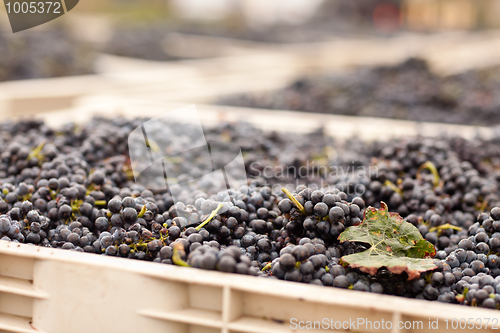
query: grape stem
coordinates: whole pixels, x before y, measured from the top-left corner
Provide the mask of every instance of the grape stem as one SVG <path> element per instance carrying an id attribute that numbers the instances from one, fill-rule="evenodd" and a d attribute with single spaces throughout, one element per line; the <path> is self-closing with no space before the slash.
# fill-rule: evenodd
<path id="1" fill-rule="evenodd" d="M 427 169 L 433 174 L 434 178 L 433 184 L 435 188 L 436 187 L 438 186 L 440 181 L 440 177 L 438 171 L 436 167 L 432 162 L 428 161 L 427 161 L 419 167 L 417 171 L 416 176 L 417 179 L 421 179 L 420 173 L 425 169 Z"/>
<path id="2" fill-rule="evenodd" d="M 42 157 L 41 155 L 41 151 L 43 148 L 46 142 L 47 141 L 42 141 L 38 146 L 31 151 L 27 158 L 27 161 L 29 161 L 34 157 Z"/>
<path id="3" fill-rule="evenodd" d="M 301 214 L 306 215 L 306 212 L 304 208 L 301 204 L 287 189 L 283 187 L 282 190 L 286 195 L 293 203 Z"/>
<path id="4" fill-rule="evenodd" d="M 78 199 L 74 199 L 76 200 L 71 200 L 71 207 L 73 212 L 76 213 L 74 212 L 79 212 L 79 210 L 80 206 L 83 204 L 83 201 Z"/>
<path id="5" fill-rule="evenodd" d="M 484 212 L 488 205 L 488 201 L 486 200 L 484 200 L 480 206 L 479 209 L 480 212 Z"/>
<path id="6" fill-rule="evenodd" d="M 395 192 L 401 195 L 402 197 L 403 195 L 403 194 L 401 190 L 393 183 L 389 180 L 386 180 L 384 183 L 384 185 L 389 187 L 390 188 Z"/>
<path id="7" fill-rule="evenodd" d="M 223 206 L 223 204 L 221 203 L 219 203 L 217 208 L 211 212 L 211 213 L 207 219 L 195 228 L 198 231 L 213 219 L 217 213 Z"/>
<path id="8" fill-rule="evenodd" d="M 177 265 L 186 267 L 190 267 L 190 265 L 183 260 L 182 261 L 181 255 L 181 251 L 184 252 L 184 250 L 182 244 L 178 243 L 174 243 L 176 244 L 173 244 L 173 252 L 172 259 L 173 263 Z"/>
<path id="9" fill-rule="evenodd" d="M 439 231 L 447 229 L 450 229 L 460 231 L 462 230 L 462 228 L 457 226 L 452 225 L 448 223 L 442 225 L 433 227 L 429 229 L 429 232 Z"/>
<path id="10" fill-rule="evenodd" d="M 146 210 L 146 205 L 143 205 L 140 212 L 139 212 L 137 216 L 138 218 L 142 218 L 144 215 L 147 209 Z"/>

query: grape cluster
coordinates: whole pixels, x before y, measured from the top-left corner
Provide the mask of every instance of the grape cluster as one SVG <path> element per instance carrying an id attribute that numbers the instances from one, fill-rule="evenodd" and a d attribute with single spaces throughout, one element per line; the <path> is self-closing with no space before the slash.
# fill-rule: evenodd
<path id="1" fill-rule="evenodd" d="M 207 141 L 235 141 L 244 153 L 249 182 L 245 185 L 220 193 L 188 188 L 182 193 L 176 188 L 151 190 L 134 182 L 126 141 L 129 133 L 146 119 L 113 119 L 97 118 L 81 126 L 69 124 L 56 131 L 35 120 L 0 124 L 0 239 L 47 247 L 242 274 L 333 287 L 491 308 L 500 308 L 500 199 L 498 195 L 500 176 L 497 171 L 500 154 L 497 139 L 468 141 L 452 138 L 427 139 L 423 138 L 393 140 L 386 142 L 364 143 L 354 140 L 339 144 L 318 131 L 306 135 L 273 133 L 265 133 L 245 123 L 224 124 L 205 130 Z M 436 269 L 412 280 L 404 273 L 398 276 L 381 267 L 374 276 L 341 265 L 340 257 L 367 250 L 367 243 L 339 242 L 338 237 L 347 228 L 361 223 L 367 206 L 379 207 L 381 201 L 418 228 L 423 237 L 436 246 Z M 377 172 L 346 175 L 315 172 L 319 164 L 344 165 L 347 160 L 351 166 L 374 167 Z M 273 173 L 259 172 L 266 169 L 294 167 L 304 167 L 308 173 L 281 177 Z M 307 163 L 320 156 L 317 166 Z M 181 195 L 182 200 L 175 200 L 171 192 Z M 330 149 L 335 149 L 337 154 L 324 154 Z"/>

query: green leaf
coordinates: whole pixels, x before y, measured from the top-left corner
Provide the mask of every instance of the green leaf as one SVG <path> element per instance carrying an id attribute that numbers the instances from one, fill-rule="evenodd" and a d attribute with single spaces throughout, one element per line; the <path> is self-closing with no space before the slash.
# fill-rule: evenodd
<path id="1" fill-rule="evenodd" d="M 417 228 L 397 214 L 389 212 L 386 204 L 381 201 L 381 209 L 370 207 L 366 208 L 363 222 L 357 226 L 350 227 L 338 236 L 340 241 L 359 242 L 369 244 L 370 248 L 363 252 L 341 257 L 342 264 L 357 268 L 364 272 L 375 275 L 380 267 L 386 267 L 391 273 L 400 274 L 406 271 L 410 280 L 419 277 L 420 273 L 438 268 L 431 259 L 436 253 L 434 246 L 423 238 Z"/>

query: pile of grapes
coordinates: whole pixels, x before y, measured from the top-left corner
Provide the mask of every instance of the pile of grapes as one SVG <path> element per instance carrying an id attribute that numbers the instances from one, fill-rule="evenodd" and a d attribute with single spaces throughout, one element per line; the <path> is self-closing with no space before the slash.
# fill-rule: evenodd
<path id="1" fill-rule="evenodd" d="M 472 70 L 459 74 L 446 77 L 439 76 L 431 72 L 426 62 L 420 59 L 410 59 L 398 65 L 358 69 L 348 74 L 340 75 L 327 75 L 316 77 L 305 77 L 298 79 L 282 90 L 270 93 L 247 94 L 223 97 L 218 102 L 225 105 L 291 110 L 358 116 L 381 117 L 419 121 L 425 121 L 489 126 L 500 123 L 500 99 L 496 93 L 500 88 L 500 67 L 496 66 L 488 68 Z"/>
<path id="2" fill-rule="evenodd" d="M 245 123 L 224 124 L 205 130 L 207 141 L 230 141 L 241 145 L 248 176 L 248 184 L 229 191 L 230 201 L 215 193 L 194 191 L 182 201 L 175 201 L 168 189 L 153 191 L 135 183 L 128 153 L 127 139 L 131 131 L 143 123 L 145 119 L 131 120 L 97 118 L 81 126 L 69 124 L 56 131 L 36 120 L 0 123 L 0 240 L 49 247 L 234 273 L 407 297 L 491 308 L 500 308 L 500 148 L 498 140 L 443 138 L 438 139 L 412 138 L 365 144 L 354 139 L 339 144 L 319 130 L 307 135 L 263 132 Z M 363 253 L 370 244 L 356 241 L 339 241 L 339 236 L 361 224 L 369 208 L 382 206 L 404 217 L 406 228 L 414 229 L 423 242 L 433 248 L 432 268 L 415 275 L 415 270 L 397 273 L 385 266 L 369 271 L 346 263 L 346 256 Z"/>
<path id="3" fill-rule="evenodd" d="M 92 46 L 84 42 L 76 40 L 68 33 L 62 30 L 33 32 L 12 35 L 11 33 L 0 33 L 0 52 L 2 55 L 0 58 L 0 81 L 27 79 L 44 78 L 77 75 L 93 74 L 94 70 L 95 52 Z"/>

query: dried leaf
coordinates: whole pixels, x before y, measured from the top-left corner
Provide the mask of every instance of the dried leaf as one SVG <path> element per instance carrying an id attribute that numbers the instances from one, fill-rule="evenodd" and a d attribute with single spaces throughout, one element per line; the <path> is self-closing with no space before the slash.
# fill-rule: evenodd
<path id="1" fill-rule="evenodd" d="M 380 267 L 386 267 L 391 273 L 400 274 L 406 270 L 409 280 L 419 277 L 420 273 L 438 268 L 431 259 L 436 253 L 434 246 L 423 238 L 417 228 L 397 214 L 389 212 L 386 204 L 382 202 L 379 210 L 372 207 L 366 208 L 364 219 L 360 225 L 347 228 L 339 237 L 340 241 L 360 242 L 369 244 L 370 248 L 366 251 L 341 257 L 342 263 L 372 275 L 376 274 Z"/>

